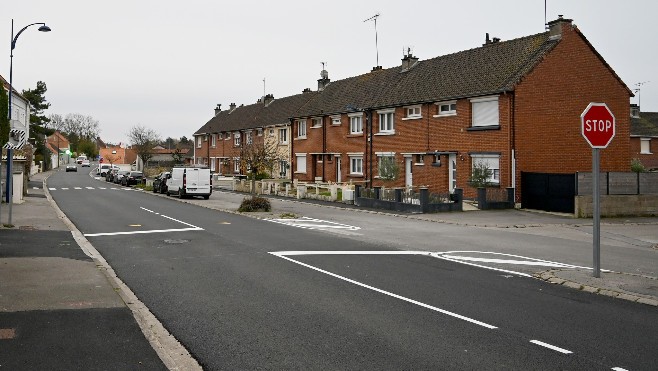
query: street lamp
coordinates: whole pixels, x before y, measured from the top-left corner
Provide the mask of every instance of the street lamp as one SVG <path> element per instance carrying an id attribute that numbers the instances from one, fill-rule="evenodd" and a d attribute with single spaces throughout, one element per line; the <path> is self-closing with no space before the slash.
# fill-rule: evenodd
<path id="1" fill-rule="evenodd" d="M 41 32 L 49 32 L 52 30 L 45 23 L 39 22 L 30 24 L 22 28 L 19 32 L 14 35 L 14 22 L 12 18 L 12 33 L 10 53 L 10 65 L 9 98 L 9 110 L 8 117 L 11 124 L 13 105 L 12 97 L 13 95 L 13 51 L 15 48 L 18 37 L 29 27 L 35 25 L 42 25 L 37 29 Z M 12 219 L 12 200 L 13 187 L 12 183 L 13 179 L 12 173 L 13 161 L 13 148 L 8 148 L 7 153 L 7 201 L 9 205 L 8 224 L 11 225 Z"/>

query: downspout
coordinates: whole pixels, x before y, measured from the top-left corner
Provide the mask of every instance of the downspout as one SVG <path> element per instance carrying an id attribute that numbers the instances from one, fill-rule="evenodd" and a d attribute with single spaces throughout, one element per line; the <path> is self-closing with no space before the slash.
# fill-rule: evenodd
<path id="1" fill-rule="evenodd" d="M 427 143 L 426 152 L 429 152 L 430 150 L 430 104 L 428 104 L 427 107 Z"/>
<path id="2" fill-rule="evenodd" d="M 290 173 L 291 183 L 294 182 L 294 170 L 296 166 L 296 163 L 293 163 L 293 159 L 292 155 L 294 152 L 294 143 L 292 135 L 293 127 L 293 118 L 289 118 L 290 130 L 289 151 L 288 157 L 290 166 Z M 281 138 L 279 138 L 280 142 Z"/>
<path id="3" fill-rule="evenodd" d="M 511 160 L 510 158 L 511 166 L 511 186 L 514 190 L 514 202 L 516 202 L 516 170 L 515 137 L 515 94 L 510 94 L 510 123 L 509 128 L 510 146 Z"/>
<path id="4" fill-rule="evenodd" d="M 210 167 L 210 135 L 212 135 L 208 133 L 206 134 L 207 150 L 207 165 L 209 169 Z"/>
<path id="5" fill-rule="evenodd" d="M 194 136 L 193 149 L 193 158 L 192 165 L 194 165 L 196 161 L 196 151 L 197 145 L 196 140 L 197 142 L 197 138 L 198 137 Z"/>
<path id="6" fill-rule="evenodd" d="M 366 140 L 366 147 L 367 145 L 366 151 L 368 158 L 369 165 L 368 166 L 368 172 L 369 176 L 367 180 L 368 182 L 367 186 L 371 188 L 373 183 L 372 182 L 373 177 L 372 172 L 373 160 L 372 156 L 373 152 L 373 143 L 374 137 L 373 133 L 372 116 L 372 110 L 368 110 L 367 116 L 366 118 L 367 122 L 368 134 Z M 369 153 L 368 150 L 368 143 L 369 145 Z"/>
<path id="7" fill-rule="evenodd" d="M 323 147 L 322 152 L 323 160 L 322 165 L 323 163 L 322 170 L 322 181 L 325 182 L 326 180 L 325 174 L 326 166 L 326 162 L 325 153 L 327 152 L 327 148 L 326 143 L 327 143 L 326 132 L 326 127 L 324 121 L 324 117 L 325 116 L 321 117 L 322 132 L 323 138 Z"/>

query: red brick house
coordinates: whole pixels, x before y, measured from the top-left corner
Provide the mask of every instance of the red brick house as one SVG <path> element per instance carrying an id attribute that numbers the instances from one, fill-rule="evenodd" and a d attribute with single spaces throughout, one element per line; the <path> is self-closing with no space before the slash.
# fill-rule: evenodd
<path id="1" fill-rule="evenodd" d="M 377 66 L 369 73 L 332 82 L 324 70 L 315 93 L 290 105 L 287 114 L 290 118 L 291 178 L 302 181 L 359 182 L 371 186 L 403 187 L 428 186 L 432 192 L 447 192 L 462 187 L 466 197 L 475 197 L 475 189 L 469 186 L 473 166 L 483 164 L 489 171 L 489 181 L 497 186 L 516 188 L 516 199 L 520 201 L 522 173 L 572 173 L 591 170 L 591 149 L 580 133 L 580 115 L 590 102 L 605 102 L 616 117 L 616 137 L 607 149 L 601 151 L 601 171 L 628 171 L 630 162 L 630 119 L 628 114 L 629 100 L 633 94 L 570 19 L 560 18 L 549 23 L 547 32 L 511 40 L 488 39 L 479 47 L 422 61 L 409 53 L 403 58 L 400 66 L 386 69 Z M 235 126 L 217 116 L 195 134 L 196 138 L 211 133 L 260 127 L 255 120 Z M 400 169 L 398 179 L 385 181 L 379 178 L 379 167 L 384 158 L 394 161 Z M 198 150 L 205 154 L 203 142 L 197 142 Z"/>
<path id="2" fill-rule="evenodd" d="M 647 170 L 658 171 L 658 112 L 641 112 L 639 106 L 635 105 L 631 105 L 630 151 L 630 157 L 633 159 L 639 159 Z"/>

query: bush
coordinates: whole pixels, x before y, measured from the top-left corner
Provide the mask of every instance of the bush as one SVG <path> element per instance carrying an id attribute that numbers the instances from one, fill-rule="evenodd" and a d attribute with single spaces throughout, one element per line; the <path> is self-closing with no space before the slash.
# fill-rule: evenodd
<path id="1" fill-rule="evenodd" d="M 631 171 L 634 172 L 639 173 L 647 171 L 641 161 L 637 158 L 635 158 L 631 160 Z"/>
<path id="2" fill-rule="evenodd" d="M 256 196 L 244 198 L 238 210 L 240 212 L 268 211 L 268 213 L 271 209 L 271 205 L 268 199 Z"/>

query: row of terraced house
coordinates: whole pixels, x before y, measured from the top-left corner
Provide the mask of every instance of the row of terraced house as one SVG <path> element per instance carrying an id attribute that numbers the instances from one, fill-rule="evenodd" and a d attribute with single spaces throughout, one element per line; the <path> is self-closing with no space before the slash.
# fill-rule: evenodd
<path id="1" fill-rule="evenodd" d="M 560 18 L 549 23 L 546 32 L 505 41 L 486 36 L 485 43 L 471 49 L 422 61 L 408 52 L 399 66 L 384 69 L 378 66 L 365 74 L 331 82 L 326 71 L 322 71 L 316 90 L 306 89 L 301 94 L 275 99 L 270 93 L 251 105 L 232 105 L 223 111 L 218 104 L 214 117 L 195 132 L 194 162 L 226 175 L 245 174 L 246 170 L 240 161 L 240 150 L 253 143 L 265 143 L 278 146 L 282 160 L 275 167 L 272 177 L 311 182 L 361 183 L 370 186 L 408 187 L 425 186 L 435 193 L 462 188 L 466 197 L 473 197 L 476 191 L 468 185 L 474 165 L 484 163 L 489 170 L 489 181 L 498 187 L 514 187 L 518 201 L 522 192 L 521 181 L 524 173 L 572 173 L 591 170 L 592 150 L 581 134 L 580 115 L 590 102 L 605 102 L 616 118 L 616 135 L 609 147 L 601 152 L 601 171 L 630 171 L 630 99 L 634 94 L 570 19 Z M 393 159 L 400 167 L 397 180 L 385 181 L 379 178 L 380 165 L 385 158 Z"/>

